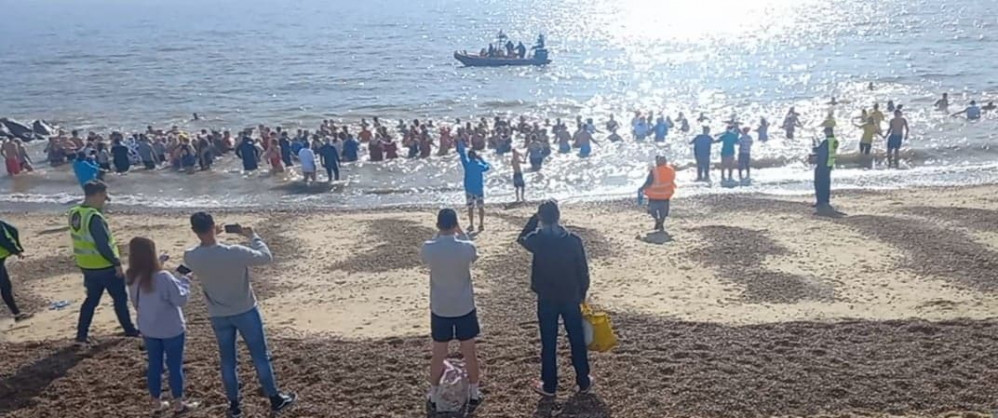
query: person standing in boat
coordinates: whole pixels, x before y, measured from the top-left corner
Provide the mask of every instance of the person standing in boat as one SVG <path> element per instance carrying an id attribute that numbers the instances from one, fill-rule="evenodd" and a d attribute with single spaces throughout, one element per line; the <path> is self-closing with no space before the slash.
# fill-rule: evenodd
<path id="1" fill-rule="evenodd" d="M 526 55 L 526 48 L 522 42 L 519 42 L 516 47 L 516 49 L 519 59 L 524 59 Z"/>

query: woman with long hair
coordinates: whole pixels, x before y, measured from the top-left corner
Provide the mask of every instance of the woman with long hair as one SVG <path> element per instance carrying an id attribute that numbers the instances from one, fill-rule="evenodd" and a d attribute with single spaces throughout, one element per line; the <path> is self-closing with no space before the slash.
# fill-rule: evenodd
<path id="1" fill-rule="evenodd" d="M 137 321 L 139 330 L 143 336 L 148 356 L 147 384 L 155 411 L 162 411 L 169 408 L 169 404 L 161 400 L 164 357 L 169 373 L 169 386 L 172 393 L 174 410 L 179 413 L 197 406 L 184 401 L 184 377 L 182 369 L 186 326 L 182 308 L 187 303 L 190 292 L 190 279 L 185 276 L 177 278 L 167 271 L 163 270 L 154 242 L 148 238 L 136 237 L 129 242 L 129 265 L 126 275 L 130 295 L 137 312 Z"/>

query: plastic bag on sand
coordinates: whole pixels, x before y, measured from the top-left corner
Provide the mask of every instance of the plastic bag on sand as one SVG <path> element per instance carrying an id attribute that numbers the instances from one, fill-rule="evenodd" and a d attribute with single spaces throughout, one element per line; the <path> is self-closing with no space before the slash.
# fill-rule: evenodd
<path id="1" fill-rule="evenodd" d="M 436 412 L 461 412 L 469 402 L 470 392 L 470 386 L 467 373 L 462 361 L 449 359 L 444 361 L 444 372 L 439 383 L 439 389 L 437 394 L 436 407 Z"/>
<path id="2" fill-rule="evenodd" d="M 587 346 L 591 351 L 604 352 L 610 351 L 617 346 L 618 342 L 613 330 L 612 323 L 608 314 L 587 304 L 582 304 L 582 311 L 585 323 L 589 325 L 592 329 L 592 337 L 591 341 L 587 341 Z"/>

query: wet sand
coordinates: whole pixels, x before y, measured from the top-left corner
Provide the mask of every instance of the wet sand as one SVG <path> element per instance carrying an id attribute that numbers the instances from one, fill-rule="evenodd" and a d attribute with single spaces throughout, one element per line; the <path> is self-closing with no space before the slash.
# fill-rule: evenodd
<path id="1" fill-rule="evenodd" d="M 529 256 L 513 241 L 534 207 L 490 206 L 487 230 L 476 238 L 482 257 L 474 271 L 483 334 L 480 340 L 486 399 L 475 417 L 624 417 L 802 415 L 990 415 L 998 406 L 998 218 L 996 186 L 836 194 L 833 198 L 845 217 L 815 217 L 803 197 L 714 196 L 675 200 L 666 235 L 646 235 L 652 220 L 628 202 L 571 205 L 563 210 L 564 223 L 584 238 L 591 261 L 593 299 L 611 312 L 622 345 L 609 354 L 592 354 L 596 391 L 592 396 L 571 396 L 573 376 L 562 339 L 561 392 L 556 402 L 540 401 L 527 386 L 539 375 L 539 346 L 533 296 L 528 289 Z M 428 272 L 419 264 L 418 245 L 432 234 L 435 210 L 414 208 L 301 214 L 286 212 L 230 212 L 217 219 L 256 226 L 275 252 L 276 264 L 255 271 L 255 286 L 267 325 L 280 386 L 301 394 L 301 405 L 286 417 L 426 417 L 423 400 L 428 353 Z M 5 309 L 0 315 L 0 415 L 16 417 L 61 416 L 146 417 L 145 360 L 138 341 L 121 338 L 106 295 L 91 330 L 101 344 L 80 353 L 69 348 L 83 294 L 82 278 L 73 265 L 61 215 L 8 214 L 3 217 L 20 228 L 29 258 L 8 261 L 19 302 L 38 316 L 16 326 Z M 186 311 L 189 322 L 186 369 L 189 395 L 207 404 L 192 417 L 221 416 L 224 406 L 216 349 L 199 289 Z M 195 240 L 182 213 L 111 213 L 111 225 L 122 244 L 137 235 L 150 236 L 176 260 Z M 240 368 L 248 417 L 266 413 L 246 351 L 241 351 Z M 70 301 L 64 310 L 47 310 L 50 302 Z"/>

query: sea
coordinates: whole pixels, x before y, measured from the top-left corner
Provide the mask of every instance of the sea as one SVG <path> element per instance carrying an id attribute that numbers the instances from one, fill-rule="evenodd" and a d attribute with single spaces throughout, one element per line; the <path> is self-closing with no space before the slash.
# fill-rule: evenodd
<path id="1" fill-rule="evenodd" d="M 685 115 L 693 122 L 703 112 L 716 132 L 731 118 L 755 127 L 762 116 L 772 122 L 771 141 L 755 144 L 752 184 L 733 188 L 694 182 L 690 135 L 673 130 L 665 143 L 635 143 L 625 131 L 623 143 L 599 143 L 588 160 L 572 154 L 552 156 L 541 172 L 526 174 L 527 197 L 574 201 L 633 198 L 655 156 L 664 155 L 679 166 L 679 198 L 710 193 L 807 194 L 813 184 L 807 158 L 827 111 L 837 116 L 841 167 L 833 174 L 834 189 L 881 189 L 992 183 L 998 180 L 997 117 L 993 112 L 976 122 L 934 110 L 932 105 L 942 92 L 950 93 L 951 112 L 962 110 L 971 99 L 986 103 L 998 96 L 994 57 L 998 49 L 998 2 L 974 0 L 391 0 L 0 0 L 0 116 L 29 122 L 40 118 L 67 130 L 141 132 L 148 124 L 158 128 L 237 130 L 258 125 L 313 129 L 325 118 L 356 127 L 361 118 L 433 120 L 435 124 L 497 116 L 530 120 L 592 118 L 601 128 L 611 113 L 626 126 L 635 111 Z M 456 156 L 372 163 L 362 154 L 361 161 L 344 166 L 345 180 L 332 186 L 303 187 L 297 174 L 244 173 L 233 155 L 224 156 L 210 172 L 183 174 L 164 169 L 108 176 L 116 204 L 163 208 L 292 208 L 459 204 L 463 201 L 461 166 Z M 47 167 L 42 140 L 28 144 L 37 168 L 32 174 L 0 178 L 0 207 L 60 207 L 79 201 L 81 191 L 68 167 Z M 867 166 L 857 154 L 860 132 L 851 122 L 864 109 L 890 100 L 903 105 L 912 130 L 900 169 L 890 171 L 880 159 Z M 486 48 L 500 30 L 528 46 L 543 32 L 553 62 L 545 67 L 464 68 L 453 57 L 454 51 Z M 490 203 L 513 200 L 510 157 L 484 154 L 493 167 L 485 188 Z M 792 105 L 805 125 L 791 141 L 778 126 Z"/>

